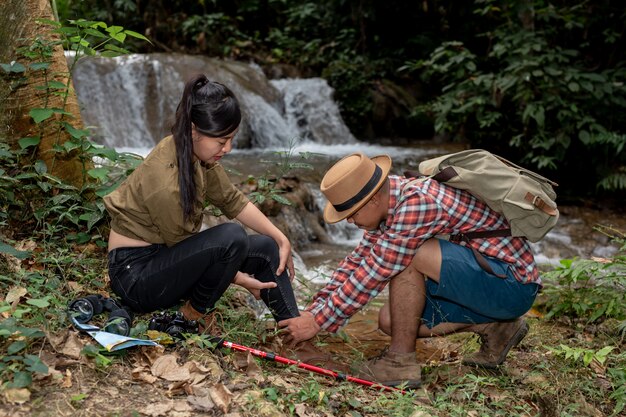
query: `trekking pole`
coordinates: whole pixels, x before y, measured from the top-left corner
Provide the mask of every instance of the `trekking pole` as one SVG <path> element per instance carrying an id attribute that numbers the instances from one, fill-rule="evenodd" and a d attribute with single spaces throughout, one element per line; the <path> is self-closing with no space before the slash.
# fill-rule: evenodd
<path id="1" fill-rule="evenodd" d="M 334 378 L 341 381 L 345 380 L 376 389 L 393 392 L 398 391 L 405 394 L 405 391 L 397 388 L 380 384 L 367 380 L 355 377 L 334 371 L 298 361 L 277 355 L 273 353 L 263 351 L 238 344 L 216 337 L 211 337 L 210 340 L 216 344 L 216 347 L 224 347 L 243 352 L 248 352 L 254 356 L 267 360 L 278 362 L 283 364 L 296 366 L 296 367 Z"/>

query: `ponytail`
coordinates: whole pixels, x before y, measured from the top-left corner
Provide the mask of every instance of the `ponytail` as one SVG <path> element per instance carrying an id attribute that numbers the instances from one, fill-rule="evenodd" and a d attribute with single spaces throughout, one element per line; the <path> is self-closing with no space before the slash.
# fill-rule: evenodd
<path id="1" fill-rule="evenodd" d="M 196 131 L 205 136 L 217 138 L 230 134 L 238 127 L 241 121 L 241 116 L 239 104 L 232 91 L 222 84 L 210 81 L 205 75 L 196 75 L 186 83 L 181 100 L 177 107 L 175 120 L 172 130 L 176 151 L 178 170 L 178 179 L 180 191 L 180 200 L 183 210 L 183 220 L 186 221 L 193 215 L 197 192 L 194 180 L 192 125 L 195 125 Z"/>

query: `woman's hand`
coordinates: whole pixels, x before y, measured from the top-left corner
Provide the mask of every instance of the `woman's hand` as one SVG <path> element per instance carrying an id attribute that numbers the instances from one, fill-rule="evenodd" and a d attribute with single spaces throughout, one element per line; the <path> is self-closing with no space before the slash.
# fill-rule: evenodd
<path id="1" fill-rule="evenodd" d="M 238 271 L 233 281 L 234 284 L 241 286 L 247 290 L 258 300 L 261 298 L 260 293 L 261 289 L 268 289 L 275 288 L 278 284 L 275 282 L 262 282 L 258 280 L 252 276 L 248 274 Z"/>
<path id="2" fill-rule="evenodd" d="M 277 242 L 279 247 L 279 266 L 276 272 L 277 276 L 281 275 L 286 268 L 287 268 L 290 280 L 293 281 L 295 274 L 294 264 L 293 261 L 291 244 L 287 238 L 283 235 L 284 238 Z"/>

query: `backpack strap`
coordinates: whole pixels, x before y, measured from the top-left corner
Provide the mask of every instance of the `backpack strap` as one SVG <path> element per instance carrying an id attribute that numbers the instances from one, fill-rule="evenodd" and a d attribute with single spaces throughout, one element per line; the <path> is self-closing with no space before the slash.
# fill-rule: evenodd
<path id="1" fill-rule="evenodd" d="M 557 209 L 550 206 L 538 196 L 534 195 L 528 191 L 524 198 L 524 199 L 533 205 L 547 214 L 555 217 L 558 213 Z"/>

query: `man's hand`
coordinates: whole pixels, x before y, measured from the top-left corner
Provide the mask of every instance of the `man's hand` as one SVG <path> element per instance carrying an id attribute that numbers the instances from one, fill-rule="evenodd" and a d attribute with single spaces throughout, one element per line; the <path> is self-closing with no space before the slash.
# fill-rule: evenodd
<path id="1" fill-rule="evenodd" d="M 278 326 L 284 329 L 287 334 L 284 341 L 293 347 L 300 342 L 310 339 L 316 335 L 321 329 L 314 319 L 314 316 L 309 311 L 303 311 L 299 317 L 283 320 L 278 322 Z"/>
<path id="2" fill-rule="evenodd" d="M 275 282 L 267 282 L 265 283 L 258 280 L 252 276 L 248 274 L 238 271 L 233 281 L 233 283 L 241 286 L 248 290 L 258 301 L 261 297 L 260 294 L 260 290 L 265 289 L 275 288 L 278 284 Z"/>

